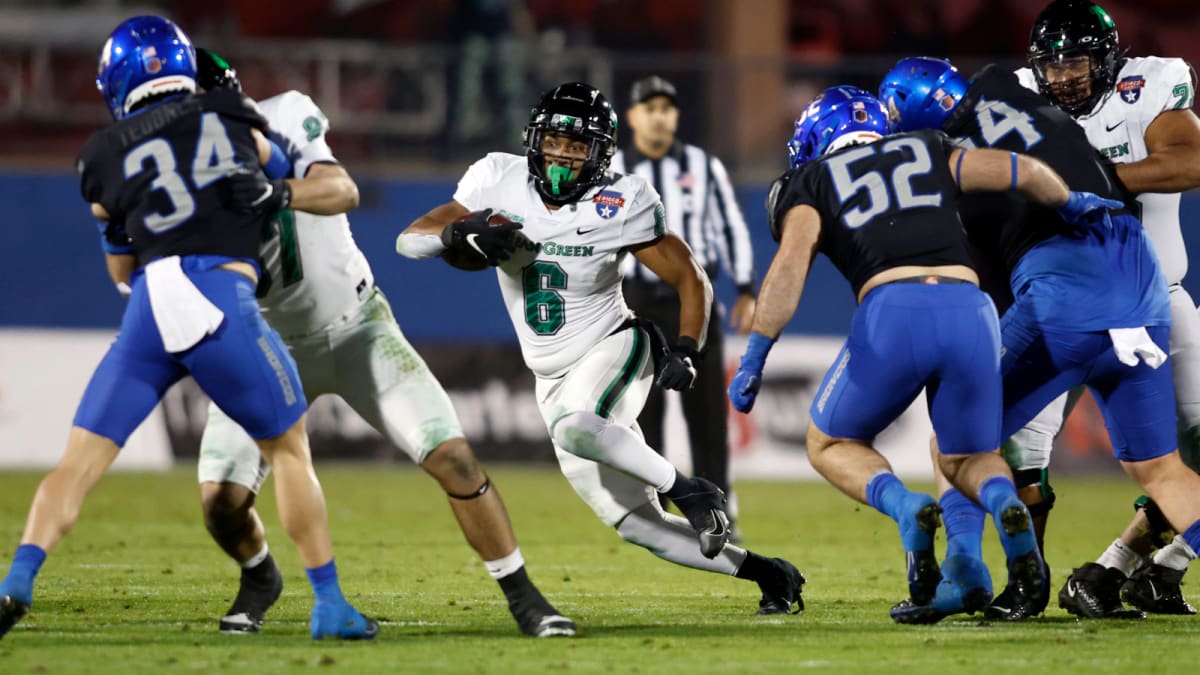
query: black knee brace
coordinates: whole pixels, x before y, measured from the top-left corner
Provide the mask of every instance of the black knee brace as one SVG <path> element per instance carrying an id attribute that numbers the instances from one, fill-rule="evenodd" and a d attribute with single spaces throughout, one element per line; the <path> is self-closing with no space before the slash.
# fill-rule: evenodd
<path id="1" fill-rule="evenodd" d="M 1041 502 L 1027 506 L 1031 515 L 1035 517 L 1045 517 L 1053 507 L 1056 500 L 1056 495 L 1048 480 L 1048 469 L 1022 469 L 1013 471 L 1015 485 L 1019 489 L 1036 485 L 1040 487 Z"/>
<path id="2" fill-rule="evenodd" d="M 446 492 L 447 496 L 453 499 L 461 500 L 465 501 L 475 499 L 482 496 L 488 492 L 491 485 L 490 478 L 485 476 L 485 480 L 481 487 L 469 494 L 465 495 L 458 495 Z"/>
<path id="3" fill-rule="evenodd" d="M 1152 535 L 1155 540 L 1155 545 L 1161 547 L 1170 542 L 1175 537 L 1175 532 L 1155 502 L 1147 496 L 1143 495 L 1135 500 L 1134 505 L 1135 511 L 1139 510 L 1143 511 L 1148 520 Z"/>

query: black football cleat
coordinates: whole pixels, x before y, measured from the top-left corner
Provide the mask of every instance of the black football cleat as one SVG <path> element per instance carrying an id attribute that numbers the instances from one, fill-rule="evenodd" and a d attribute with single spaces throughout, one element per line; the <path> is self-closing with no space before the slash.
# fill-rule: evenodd
<path id="1" fill-rule="evenodd" d="M 27 614 L 30 608 L 30 604 L 14 599 L 12 596 L 6 595 L 0 598 L 0 638 L 7 634 L 12 627 L 23 617 Z"/>
<path id="2" fill-rule="evenodd" d="M 789 562 L 780 558 L 769 559 L 778 574 L 772 578 L 758 583 L 763 594 L 759 604 L 757 615 L 797 614 L 804 609 L 804 603 L 801 594 L 803 585 L 807 582 L 805 578 L 797 568 Z"/>
<path id="3" fill-rule="evenodd" d="M 1081 618 L 1138 620 L 1145 618 L 1145 613 L 1139 610 L 1124 608 L 1119 597 L 1120 590 L 1126 579 L 1124 573 L 1114 568 L 1105 567 L 1094 562 L 1090 562 L 1074 570 L 1058 594 L 1059 605 L 1070 613 Z"/>
<path id="4" fill-rule="evenodd" d="M 1182 578 L 1187 570 L 1175 570 L 1165 566 L 1153 563 L 1134 573 L 1121 587 L 1121 598 L 1132 606 L 1150 613 L 1176 615 L 1195 615 L 1197 610 L 1182 596 Z"/>
<path id="5" fill-rule="evenodd" d="M 1004 590 L 986 609 L 984 614 L 987 619 L 995 621 L 1013 622 L 1022 621 L 1040 614 L 1044 611 L 1049 601 L 1049 571 L 1038 551 L 1034 549 L 1028 553 L 1011 560 L 1008 565 L 1009 580 Z"/>
<path id="6" fill-rule="evenodd" d="M 526 591 L 509 601 L 509 608 L 522 633 L 529 636 L 541 638 L 556 637 L 571 637 L 577 634 L 577 627 L 573 621 L 559 613 L 534 587 L 531 591 Z"/>
<path id="7" fill-rule="evenodd" d="M 933 600 L 942 576 L 933 548 L 934 534 L 940 525 L 940 517 L 941 509 L 933 498 L 926 495 L 919 495 L 926 500 L 908 519 L 900 522 L 902 538 L 909 540 L 905 532 L 921 532 L 919 539 L 927 542 L 915 550 L 906 550 L 907 581 L 911 600 L 920 605 L 928 604 Z"/>
<path id="8" fill-rule="evenodd" d="M 731 530 L 725 509 L 726 501 L 723 491 L 707 479 L 697 477 L 692 479 L 692 489 L 689 494 L 673 501 L 697 533 L 701 552 L 704 557 L 711 559 L 717 556 L 724 547 L 731 534 Z"/>
<path id="9" fill-rule="evenodd" d="M 239 592 L 225 616 L 220 619 L 219 628 L 221 633 L 236 634 L 257 633 L 261 631 L 265 614 L 280 596 L 283 588 L 283 578 L 273 558 L 268 556 L 263 564 L 268 566 L 260 572 L 261 576 L 248 574 L 248 570 L 242 570 Z"/>

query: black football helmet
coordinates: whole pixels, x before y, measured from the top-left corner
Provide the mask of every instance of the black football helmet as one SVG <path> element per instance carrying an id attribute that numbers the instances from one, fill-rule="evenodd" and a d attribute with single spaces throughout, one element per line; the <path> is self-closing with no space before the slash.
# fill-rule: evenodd
<path id="1" fill-rule="evenodd" d="M 597 88 L 585 83 L 576 82 L 563 84 L 545 93 L 533 109 L 523 137 L 530 173 L 541 196 L 548 203 L 561 206 L 577 200 L 603 180 L 616 149 L 617 133 L 617 114 L 606 98 Z M 547 176 L 546 155 L 541 150 L 542 138 L 547 133 L 564 135 L 584 140 L 590 144 L 590 152 L 576 176 L 566 180 L 559 176 Z"/>
<path id="2" fill-rule="evenodd" d="M 228 88 L 237 91 L 241 91 L 241 85 L 236 70 L 232 68 L 228 62 L 214 52 L 203 48 L 196 48 L 197 64 L 197 86 L 207 91 L 220 88 Z"/>
<path id="3" fill-rule="evenodd" d="M 1090 113 L 1098 103 L 1111 92 L 1118 69 L 1118 33 L 1114 22 L 1108 12 L 1098 5 L 1087 0 L 1055 0 L 1043 10 L 1035 22 L 1029 38 L 1028 59 L 1036 78 L 1040 92 L 1058 107 L 1075 117 Z M 1051 84 L 1046 79 L 1047 65 L 1078 56 L 1087 56 L 1090 60 L 1090 72 L 1087 77 Z"/>

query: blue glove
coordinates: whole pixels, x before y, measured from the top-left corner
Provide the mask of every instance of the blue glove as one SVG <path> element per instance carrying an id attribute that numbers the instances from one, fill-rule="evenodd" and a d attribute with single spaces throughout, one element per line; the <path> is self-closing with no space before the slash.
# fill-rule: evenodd
<path id="1" fill-rule="evenodd" d="M 1122 202 L 1100 197 L 1092 193 L 1071 191 L 1066 203 L 1057 209 L 1058 215 L 1066 222 L 1076 227 L 1077 231 L 1081 233 L 1096 229 L 1099 223 L 1102 232 L 1110 232 L 1113 228 L 1108 209 L 1119 209 L 1125 206 Z"/>
<path id="2" fill-rule="evenodd" d="M 731 382 L 728 391 L 728 395 L 734 408 L 740 412 L 747 413 L 753 408 L 757 395 L 761 386 L 762 374 L 766 357 L 775 340 L 759 333 L 755 332 L 750 335 L 749 343 L 745 353 L 741 359 L 740 365 Z"/>

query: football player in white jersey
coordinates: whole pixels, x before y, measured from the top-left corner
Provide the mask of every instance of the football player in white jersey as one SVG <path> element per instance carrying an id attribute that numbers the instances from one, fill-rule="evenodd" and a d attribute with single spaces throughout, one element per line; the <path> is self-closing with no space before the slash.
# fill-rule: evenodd
<path id="1" fill-rule="evenodd" d="M 757 581 L 763 593 L 759 614 L 785 613 L 799 603 L 804 579 L 792 564 L 777 558 L 766 558 L 726 543 L 729 533 L 723 493 L 707 480 L 686 477 L 645 443 L 636 424 L 657 366 L 659 386 L 674 389 L 691 387 L 711 304 L 711 286 L 683 240 L 666 232 L 660 197 L 644 179 L 607 170 L 616 144 L 617 117 L 607 99 L 591 85 L 570 82 L 546 92 L 534 109 L 524 134 L 526 156 L 493 153 L 474 163 L 462 178 L 452 199 L 416 220 L 397 238 L 397 252 L 411 258 L 475 256 L 475 263 L 497 265 L 497 277 L 527 365 L 536 376 L 536 396 L 564 476 L 599 518 L 625 539 L 677 564 Z M 622 295 L 620 266 L 630 253 L 676 289 L 680 297 L 680 335 L 670 348 L 627 308 Z M 655 492 L 671 498 L 687 520 L 663 512 Z"/>
<path id="2" fill-rule="evenodd" d="M 263 280 L 258 290 L 264 317 L 280 332 L 298 365 L 309 401 L 325 393 L 337 394 L 376 429 L 440 483 L 466 538 L 503 590 L 514 618 L 525 634 L 541 637 L 574 635 L 577 627 L 549 604 L 529 579 L 503 503 L 465 438 L 448 396 L 402 333 L 382 292 L 376 288 L 367 261 L 353 240 L 345 212 L 358 205 L 357 187 L 326 145 L 327 118 L 308 96 L 293 90 L 260 102 L 274 141 L 284 150 L 283 167 L 294 205 L 310 211 L 284 210 L 272 221 L 262 248 Z M 239 594 L 219 626 L 223 632 L 259 632 L 264 614 L 281 593 L 282 579 L 272 558 L 253 502 L 268 470 L 246 433 L 216 406 L 210 405 L 200 450 L 199 477 L 206 526 L 218 545 L 243 567 Z M 241 87 L 225 60 L 206 50 L 199 50 L 199 82 L 203 88 Z"/>
<path id="3" fill-rule="evenodd" d="M 1192 112 L 1195 90 L 1194 74 L 1189 64 L 1179 58 L 1121 57 L 1116 26 L 1106 10 L 1087 0 L 1057 0 L 1042 10 L 1030 35 L 1029 67 L 1016 72 L 1022 84 L 1044 95 L 1082 125 L 1092 145 L 1113 163 L 1117 178 L 1136 199 L 1136 209 L 1153 243 L 1169 285 L 1171 306 L 1170 359 L 1175 386 L 1180 454 L 1187 465 L 1200 471 L 1200 319 L 1193 299 L 1181 285 L 1188 263 L 1179 223 L 1180 192 L 1200 186 L 1200 119 Z M 1076 569 L 1060 593 L 1060 604 L 1074 613 L 1095 618 L 1143 618 L 1143 612 L 1122 607 L 1121 597 L 1143 611 L 1174 614 L 1195 614 L 1195 609 L 1181 596 L 1180 581 L 1195 553 L 1172 531 L 1152 501 L 1142 497 L 1134 520 L 1097 561 Z M 1060 399 L 1012 439 L 1007 450 L 1012 453 L 1014 472 L 1040 477 L 1048 464 L 1053 438 L 1063 423 L 1065 401 Z M 1038 488 L 1029 496 L 1038 501 Z"/>

